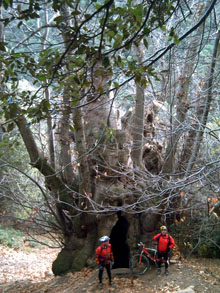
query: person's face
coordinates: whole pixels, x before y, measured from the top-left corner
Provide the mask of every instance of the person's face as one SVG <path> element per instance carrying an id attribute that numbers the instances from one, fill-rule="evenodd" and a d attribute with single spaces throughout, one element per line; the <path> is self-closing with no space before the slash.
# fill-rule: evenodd
<path id="1" fill-rule="evenodd" d="M 163 229 L 161 232 L 162 235 L 166 235 L 167 231 L 168 230 Z"/>
<path id="2" fill-rule="evenodd" d="M 106 240 L 104 243 L 104 245 L 109 245 L 109 240 Z"/>

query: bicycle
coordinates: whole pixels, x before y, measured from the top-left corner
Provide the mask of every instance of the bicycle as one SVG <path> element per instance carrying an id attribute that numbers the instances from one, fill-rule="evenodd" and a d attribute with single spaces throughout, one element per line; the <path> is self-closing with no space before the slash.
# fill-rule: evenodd
<path id="1" fill-rule="evenodd" d="M 131 257 L 130 262 L 130 269 L 132 273 L 132 274 L 136 274 L 140 275 L 146 273 L 148 270 L 150 266 L 150 261 L 151 261 L 157 265 L 157 260 L 156 253 L 157 255 L 157 250 L 152 248 L 147 248 L 144 246 L 146 245 L 141 242 L 137 245 L 140 247 L 142 247 L 141 252 L 140 254 L 137 254 Z M 171 257 L 172 256 L 169 256 L 168 261 L 168 263 Z M 165 262 L 163 259 L 162 262 Z"/>

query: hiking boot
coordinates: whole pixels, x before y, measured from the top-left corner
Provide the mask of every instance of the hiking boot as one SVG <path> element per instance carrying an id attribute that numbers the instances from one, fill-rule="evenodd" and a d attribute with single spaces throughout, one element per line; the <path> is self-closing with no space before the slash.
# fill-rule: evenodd
<path id="1" fill-rule="evenodd" d="M 102 289 L 103 287 L 102 283 L 99 283 L 99 288 Z"/>
<path id="2" fill-rule="evenodd" d="M 168 275 L 169 273 L 168 269 L 165 269 L 165 274 Z"/>
<path id="3" fill-rule="evenodd" d="M 161 268 L 158 268 L 157 271 L 157 275 L 160 275 L 161 273 Z"/>
<path id="4" fill-rule="evenodd" d="M 111 280 L 109 283 L 110 286 L 114 286 L 114 284 Z"/>

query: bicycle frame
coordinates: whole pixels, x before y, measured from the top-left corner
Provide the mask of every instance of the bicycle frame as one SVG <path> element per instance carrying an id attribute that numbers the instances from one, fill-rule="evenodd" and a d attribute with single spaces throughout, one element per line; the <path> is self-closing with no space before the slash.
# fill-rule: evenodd
<path id="1" fill-rule="evenodd" d="M 154 249 L 146 248 L 144 243 L 140 242 L 138 245 L 140 248 L 142 245 L 142 251 L 141 249 L 139 264 L 141 261 L 141 257 L 144 253 L 150 260 L 152 260 L 155 264 L 157 260 L 156 255 L 156 250 Z M 153 251 L 154 253 L 153 257 L 149 252 L 149 251 Z"/>
<path id="2" fill-rule="evenodd" d="M 168 262 L 168 260 L 161 259 L 158 259 L 157 254 L 157 250 L 155 249 L 145 247 L 145 243 L 144 245 L 141 241 L 138 245 L 140 248 L 141 246 L 141 252 L 137 253 L 139 254 L 133 255 L 130 259 L 130 267 L 132 274 L 136 274 L 139 275 L 143 274 L 149 269 L 150 265 L 150 259 L 157 267 L 158 265 L 158 261 L 162 260 L 163 263 Z"/>

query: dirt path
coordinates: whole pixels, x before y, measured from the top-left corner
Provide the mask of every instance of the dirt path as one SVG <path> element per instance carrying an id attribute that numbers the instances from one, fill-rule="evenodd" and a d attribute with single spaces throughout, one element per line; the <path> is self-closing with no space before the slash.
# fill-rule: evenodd
<path id="1" fill-rule="evenodd" d="M 171 265 L 169 269 L 170 273 L 167 277 L 162 270 L 162 274 L 159 276 L 156 275 L 156 268 L 153 269 L 148 273 L 140 277 L 140 279 L 145 287 L 148 286 L 151 288 L 148 292 L 177 292 L 184 289 L 188 288 L 187 292 L 204 292 L 215 293 L 220 292 L 220 279 L 209 272 L 202 264 L 202 262 L 196 266 L 197 265 L 192 265 L 188 262 L 183 262 L 175 265 Z"/>
<path id="2" fill-rule="evenodd" d="M 156 273 L 156 268 L 152 266 L 150 270 L 146 274 L 136 277 L 130 275 L 129 271 L 127 271 L 127 277 L 124 277 L 123 270 L 118 269 L 115 273 L 113 269 L 114 288 L 109 287 L 107 278 L 104 282 L 103 290 L 98 290 L 97 277 L 97 272 L 96 275 L 96 280 L 93 276 L 75 293 L 90 292 L 124 292 L 122 293 L 131 292 L 137 292 L 135 293 L 144 292 L 150 293 L 163 292 L 180 292 L 191 293 L 195 292 L 220 293 L 220 262 L 217 264 L 211 262 L 209 265 L 204 266 L 201 259 L 200 262 L 190 264 L 186 262 L 170 265 L 169 269 L 170 273 L 167 277 L 163 270 L 159 277 Z M 219 276 L 212 274 L 213 269 L 218 271 Z M 208 269 L 211 264 L 212 270 Z"/>
<path id="3" fill-rule="evenodd" d="M 133 292 L 138 293 L 142 292 L 153 293 L 160 292 L 191 293 L 195 292 L 220 293 L 220 260 L 213 260 L 199 259 L 181 262 L 170 265 L 170 274 L 166 277 L 163 272 L 160 276 L 156 276 L 156 268 L 152 265 L 150 270 L 144 275 L 137 277 L 132 276 L 128 270 L 124 269 L 118 269 L 112 271 L 115 287 L 109 287 L 106 275 L 104 275 L 103 290 L 98 289 L 97 274 L 97 270 L 85 269 L 79 272 L 73 273 L 60 277 L 53 277 L 51 270 L 51 264 L 55 257 L 57 252 L 46 250 L 35 250 L 31 252 L 27 252 L 0 247 L 0 261 L 1 265 L 0 274 L 0 293 L 33 293 L 31 292 L 40 293 L 46 292 L 49 293 L 63 293 L 104 292 L 129 293 Z"/>

